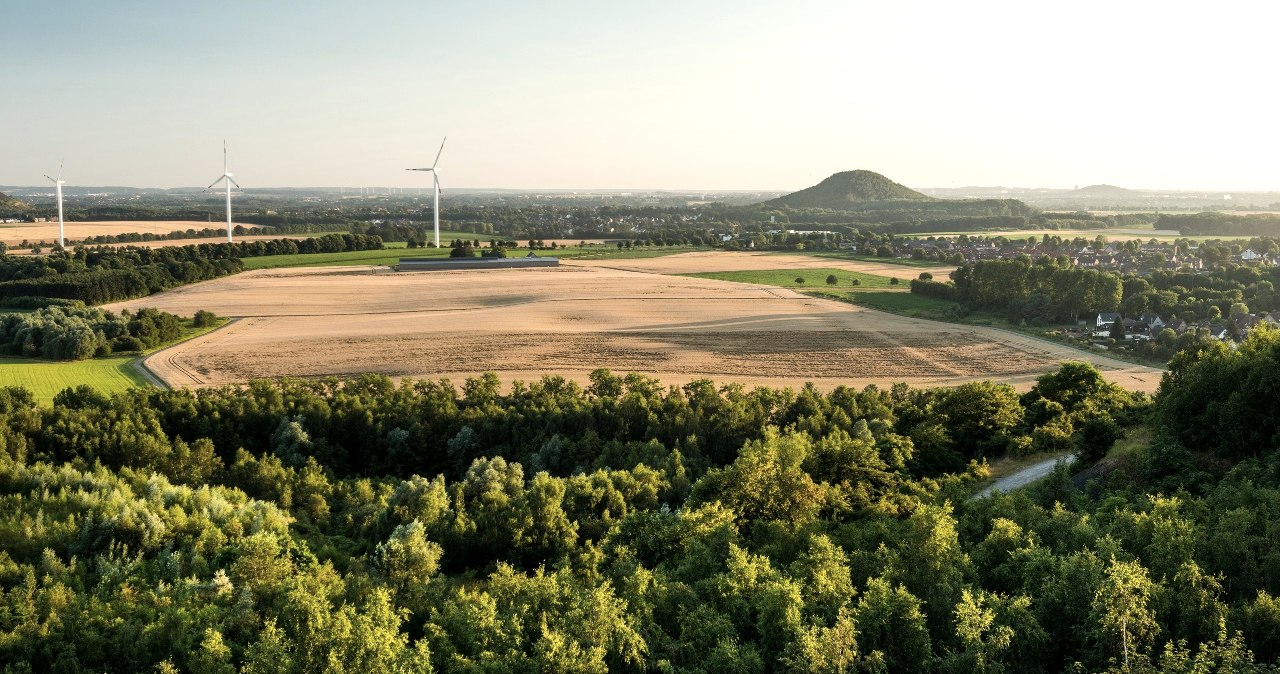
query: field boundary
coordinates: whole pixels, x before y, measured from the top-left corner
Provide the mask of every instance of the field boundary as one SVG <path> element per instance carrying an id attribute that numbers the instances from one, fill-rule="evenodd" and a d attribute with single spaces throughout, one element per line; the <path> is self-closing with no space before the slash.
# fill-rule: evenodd
<path id="1" fill-rule="evenodd" d="M 170 389 L 171 387 L 156 375 L 145 363 L 152 356 L 139 356 L 130 361 L 129 366 L 141 375 L 147 382 L 156 387 L 164 389 Z"/>

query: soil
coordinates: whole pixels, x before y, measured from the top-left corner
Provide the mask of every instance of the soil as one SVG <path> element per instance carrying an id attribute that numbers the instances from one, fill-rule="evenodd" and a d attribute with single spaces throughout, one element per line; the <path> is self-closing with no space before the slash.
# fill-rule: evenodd
<path id="1" fill-rule="evenodd" d="M 396 377 L 461 379 L 491 370 L 505 380 L 533 380 L 550 373 L 583 382 L 594 368 L 643 372 L 671 385 L 702 378 L 748 385 L 797 386 L 809 380 L 822 388 L 903 382 L 918 386 L 950 385 L 983 378 L 1004 381 L 1024 390 L 1064 360 L 1090 360 L 1111 380 L 1133 390 L 1154 391 L 1161 371 L 1078 351 L 1005 331 L 907 318 L 766 286 L 672 276 L 577 261 L 551 269 L 396 273 L 376 267 L 297 268 L 253 271 L 107 307 L 153 306 L 186 316 L 202 309 L 239 319 L 227 327 L 151 356 L 146 365 L 161 379 L 173 386 L 206 386 L 285 376 L 309 377 L 377 372 Z M 742 269 L 743 261 L 763 257 L 761 269 L 787 262 L 834 267 L 837 261 L 818 258 L 723 254 L 734 260 L 699 253 L 681 257 L 706 256 L 702 264 L 665 258 L 625 261 L 627 266 L 652 267 L 665 260 L 667 269 Z"/>

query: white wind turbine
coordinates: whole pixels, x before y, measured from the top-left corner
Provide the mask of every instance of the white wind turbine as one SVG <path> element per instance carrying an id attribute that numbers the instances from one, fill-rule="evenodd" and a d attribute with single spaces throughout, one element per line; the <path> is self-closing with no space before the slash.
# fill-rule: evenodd
<path id="1" fill-rule="evenodd" d="M 226 181 L 226 218 L 228 243 L 232 242 L 232 214 L 231 207 L 232 187 L 241 188 L 234 180 L 228 169 L 226 141 L 224 139 L 224 172 L 220 178 L 216 180 L 206 188 L 206 191 L 211 189 L 221 182 Z"/>
<path id="2" fill-rule="evenodd" d="M 61 178 L 61 173 L 64 162 L 61 162 L 56 178 L 45 175 L 55 186 L 58 214 L 59 232 L 58 243 L 59 247 L 65 247 L 64 234 L 63 199 L 62 188 L 65 183 Z"/>
<path id="3" fill-rule="evenodd" d="M 440 205 L 440 186 L 438 164 L 447 136 L 442 141 L 442 142 L 434 162 L 430 168 L 423 168 L 405 169 L 411 171 L 424 171 L 431 172 L 433 176 L 434 194 L 433 210 L 434 216 L 434 244 L 436 248 L 440 247 L 439 221 Z"/>

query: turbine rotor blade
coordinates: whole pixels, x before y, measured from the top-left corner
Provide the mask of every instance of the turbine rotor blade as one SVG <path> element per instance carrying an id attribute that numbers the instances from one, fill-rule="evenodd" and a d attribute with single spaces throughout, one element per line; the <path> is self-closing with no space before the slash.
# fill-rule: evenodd
<path id="1" fill-rule="evenodd" d="M 237 188 L 241 188 L 241 186 L 229 175 L 225 176 L 230 182 L 233 185 Z"/>
<path id="2" fill-rule="evenodd" d="M 218 184 L 224 179 L 227 177 L 223 176 L 216 180 L 207 187 L 206 190 L 211 189 Z"/>
<path id="3" fill-rule="evenodd" d="M 65 162 L 65 160 L 61 160 L 60 163 L 59 169 L 57 175 L 57 179 L 60 183 L 61 176 L 61 173 L 63 169 Z"/>
<path id="4" fill-rule="evenodd" d="M 58 181 L 54 179 L 55 178 L 49 176 L 46 174 L 43 175 L 52 182 L 56 183 Z"/>
<path id="5" fill-rule="evenodd" d="M 447 135 L 442 141 L 441 145 L 436 156 L 435 160 L 432 165 L 432 170 L 437 166 L 445 144 L 447 140 Z"/>

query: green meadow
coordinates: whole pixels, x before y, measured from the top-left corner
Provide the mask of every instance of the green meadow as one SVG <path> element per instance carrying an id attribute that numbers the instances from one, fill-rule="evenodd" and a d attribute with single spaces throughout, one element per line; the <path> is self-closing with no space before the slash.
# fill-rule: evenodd
<path id="1" fill-rule="evenodd" d="M 0 358 L 0 386 L 20 386 L 31 390 L 41 405 L 50 405 L 56 394 L 66 388 L 85 385 L 107 394 L 119 392 L 131 388 L 150 385 L 146 379 L 132 364 L 138 356 L 112 356 L 81 361 L 62 362 L 20 358 Z"/>

